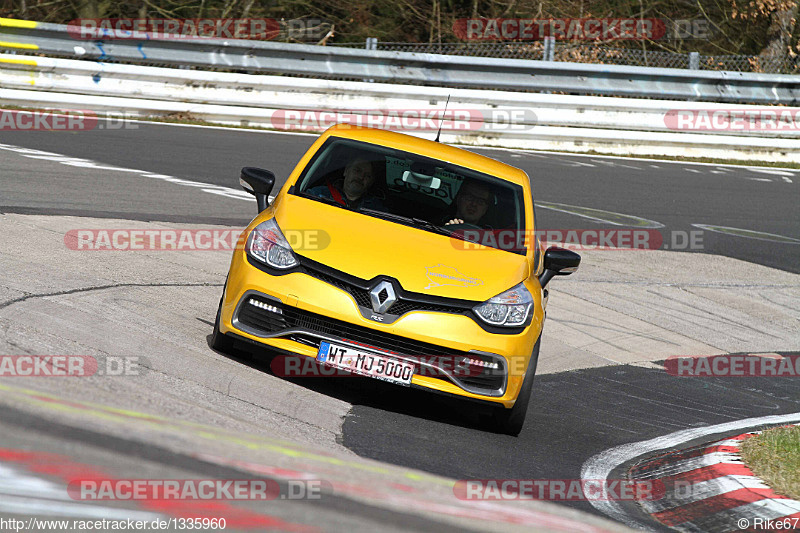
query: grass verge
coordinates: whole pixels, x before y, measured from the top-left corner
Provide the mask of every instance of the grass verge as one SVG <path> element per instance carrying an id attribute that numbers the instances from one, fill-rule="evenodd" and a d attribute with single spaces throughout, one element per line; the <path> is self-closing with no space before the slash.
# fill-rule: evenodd
<path id="1" fill-rule="evenodd" d="M 774 490 L 780 494 L 800 501 L 800 426 L 791 427 L 770 429 L 757 436 L 746 439 L 741 446 L 741 454 L 745 463 L 753 472 L 757 476 L 763 480 Z"/>

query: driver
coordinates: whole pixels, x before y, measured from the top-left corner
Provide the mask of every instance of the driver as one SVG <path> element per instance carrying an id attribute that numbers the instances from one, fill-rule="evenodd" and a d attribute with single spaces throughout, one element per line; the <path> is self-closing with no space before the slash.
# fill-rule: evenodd
<path id="1" fill-rule="evenodd" d="M 477 226 L 481 226 L 481 220 L 486 213 L 493 199 L 493 196 L 488 185 L 478 181 L 468 181 L 463 184 L 455 198 L 456 209 L 455 216 L 445 223 L 445 225 L 468 224 Z"/>
<path id="2" fill-rule="evenodd" d="M 312 188 L 307 191 L 309 194 L 334 200 L 338 203 L 350 208 L 357 208 L 362 207 L 379 210 L 384 210 L 383 202 L 369 191 L 374 184 L 376 172 L 372 162 L 362 157 L 358 157 L 350 161 L 343 171 L 344 179 L 336 182 L 328 181 L 324 184 Z"/>

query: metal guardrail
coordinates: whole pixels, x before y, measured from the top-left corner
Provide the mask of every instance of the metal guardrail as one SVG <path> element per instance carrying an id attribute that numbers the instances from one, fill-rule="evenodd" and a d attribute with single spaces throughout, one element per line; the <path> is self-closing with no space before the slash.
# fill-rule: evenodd
<path id="1" fill-rule="evenodd" d="M 542 91 L 584 95 L 599 95 L 723 102 L 795 105 L 800 104 L 800 77 L 786 75 L 688 70 L 457 56 L 365 50 L 244 40 L 200 39 L 194 40 L 108 40 L 99 31 L 97 40 L 79 40 L 70 36 L 65 25 L 0 19 L 0 49 L 96 61 L 230 70 L 251 73 L 266 73 L 348 80 L 365 80 L 448 87 L 538 92 Z"/>
<path id="2" fill-rule="evenodd" d="M 91 110 L 129 117 L 183 117 L 241 126 L 305 132 L 321 131 L 338 121 L 380 127 L 433 138 L 446 101 L 449 97 L 448 119 L 443 122 L 442 142 L 482 146 L 648 155 L 657 154 L 679 157 L 706 157 L 800 163 L 800 132 L 789 119 L 788 128 L 779 127 L 773 115 L 773 127 L 754 130 L 715 130 L 702 125 L 692 130 L 668 119 L 677 112 L 708 117 L 732 112 L 762 114 L 764 107 L 702 102 L 679 102 L 651 99 L 600 97 L 417 86 L 219 72 L 84 61 L 57 58 L 0 54 L 0 104 L 49 109 Z M 798 117 L 798 110 L 783 107 L 775 109 Z"/>
<path id="3" fill-rule="evenodd" d="M 69 93 L 82 95 L 159 101 L 271 110 L 318 111 L 367 116 L 405 112 L 441 117 L 445 101 L 449 98 L 450 117 L 466 117 L 479 130 L 491 133 L 490 123 L 499 122 L 518 131 L 541 126 L 579 127 L 612 130 L 663 132 L 687 132 L 668 118 L 679 111 L 710 116 L 720 111 L 758 114 L 762 107 L 704 102 L 679 102 L 663 100 L 445 88 L 298 78 L 104 63 L 45 57 L 28 57 L 28 64 L 7 65 L 3 69 L 2 88 Z M 729 129 L 699 128 L 694 133 L 705 135 L 800 139 L 800 131 L 791 124 L 776 124 L 774 128 L 757 131 Z M 793 118 L 799 109 L 782 107 L 774 109 L 789 112 Z M 20 56 L 0 54 L 0 63 Z M 270 126 L 270 121 L 255 122 L 251 119 L 243 118 L 254 124 Z M 458 128 L 444 123 L 444 130 Z"/>

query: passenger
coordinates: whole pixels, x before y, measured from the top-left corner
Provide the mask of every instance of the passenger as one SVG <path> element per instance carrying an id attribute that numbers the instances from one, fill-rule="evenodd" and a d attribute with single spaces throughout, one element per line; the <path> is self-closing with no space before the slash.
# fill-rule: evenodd
<path id="1" fill-rule="evenodd" d="M 457 194 L 455 200 L 456 208 L 455 215 L 449 218 L 443 225 L 457 225 L 466 224 L 476 226 L 483 227 L 481 222 L 493 201 L 493 195 L 488 185 L 481 182 L 472 180 L 464 183 Z"/>

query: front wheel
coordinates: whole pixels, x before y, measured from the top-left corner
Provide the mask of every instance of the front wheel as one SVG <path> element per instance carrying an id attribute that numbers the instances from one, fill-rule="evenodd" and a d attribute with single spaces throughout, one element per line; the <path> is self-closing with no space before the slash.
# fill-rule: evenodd
<path id="1" fill-rule="evenodd" d="M 492 419 L 493 424 L 493 428 L 495 432 L 514 436 L 518 436 L 525 422 L 538 360 L 541 335 L 534 346 L 528 368 L 521 388 L 514 405 L 511 409 L 507 409 L 501 406 L 495 408 Z"/>
<path id="2" fill-rule="evenodd" d="M 215 350 L 227 354 L 231 352 L 234 346 L 235 341 L 231 338 L 223 334 L 219 329 L 221 317 L 221 310 L 223 299 L 221 296 L 211 339 L 211 347 Z M 223 296 L 224 298 L 224 291 Z"/>

